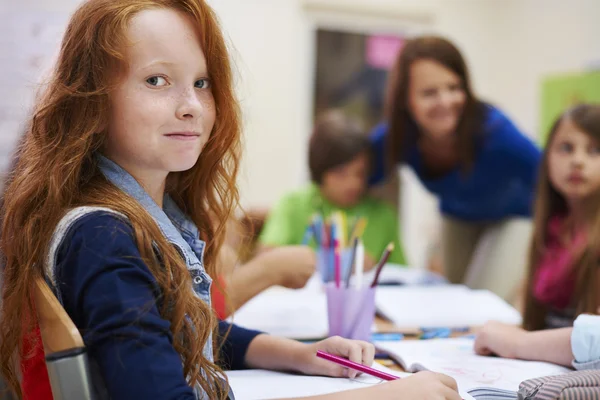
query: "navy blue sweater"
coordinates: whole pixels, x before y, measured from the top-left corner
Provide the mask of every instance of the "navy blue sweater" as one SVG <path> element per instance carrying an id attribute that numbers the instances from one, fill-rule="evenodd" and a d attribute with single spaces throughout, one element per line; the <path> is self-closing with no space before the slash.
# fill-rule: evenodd
<path id="1" fill-rule="evenodd" d="M 458 167 L 441 177 L 432 180 L 426 177 L 421 154 L 417 148 L 408 149 L 408 164 L 415 172 L 424 186 L 439 198 L 441 211 L 445 215 L 469 221 L 495 221 L 514 216 L 531 217 L 538 172 L 541 159 L 541 151 L 531 140 L 521 133 L 517 127 L 498 109 L 488 106 L 481 134 L 483 139 L 471 170 L 465 173 Z M 383 123 L 375 128 L 370 136 L 376 160 L 374 173 L 371 178 L 371 183 L 375 184 L 383 180 L 385 175 L 386 139 L 388 132 L 387 124 Z"/>
<path id="2" fill-rule="evenodd" d="M 171 324 L 159 314 L 157 304 L 160 300 L 160 290 L 155 278 L 142 260 L 134 239 L 132 228 L 125 222 L 112 215 L 95 213 L 84 217 L 73 226 L 59 250 L 57 257 L 56 279 L 65 309 L 82 334 L 90 358 L 97 362 L 103 375 L 111 398 L 116 399 L 196 399 L 193 390 L 186 382 L 183 372 L 182 360 L 173 347 L 173 338 L 169 328 Z M 224 369 L 243 369 L 245 356 L 249 344 L 259 333 L 234 326 L 230 330 L 220 358 L 225 362 Z M 230 328 L 226 322 L 220 322 L 218 331 L 222 334 Z"/>

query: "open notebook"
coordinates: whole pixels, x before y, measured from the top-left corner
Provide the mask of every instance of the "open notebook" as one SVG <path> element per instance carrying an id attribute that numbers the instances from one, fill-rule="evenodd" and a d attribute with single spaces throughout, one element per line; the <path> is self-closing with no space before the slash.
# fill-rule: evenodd
<path id="1" fill-rule="evenodd" d="M 279 399 L 321 395 L 349 390 L 364 388 L 370 386 L 383 383 L 380 379 L 364 374 L 354 379 L 342 378 L 317 377 L 261 370 L 243 370 L 241 371 L 230 371 L 226 372 L 236 400 L 254 400 Z M 404 377 L 411 374 L 394 371 L 374 362 L 373 367 L 393 375 Z M 466 393 L 461 393 L 464 400 L 472 400 L 471 396 Z"/>
<path id="2" fill-rule="evenodd" d="M 430 327 L 467 327 L 480 326 L 490 319 L 516 325 L 521 323 L 521 316 L 518 311 L 493 293 L 485 290 L 472 290 L 462 285 L 435 285 L 433 286 L 418 286 L 378 287 L 376 294 L 376 306 L 379 313 L 390 320 L 397 326 L 401 328 Z"/>
<path id="3" fill-rule="evenodd" d="M 374 343 L 378 349 L 387 353 L 408 371 L 415 372 L 422 370 L 429 370 L 446 374 L 456 379 L 460 390 L 465 391 L 478 400 L 488 400 L 517 399 L 517 391 L 521 382 L 528 379 L 537 377 L 562 374 L 571 371 L 564 367 L 548 363 L 517 360 L 479 356 L 475 354 L 473 349 L 474 339 L 457 338 L 455 339 L 440 339 L 417 341 L 380 342 Z"/>

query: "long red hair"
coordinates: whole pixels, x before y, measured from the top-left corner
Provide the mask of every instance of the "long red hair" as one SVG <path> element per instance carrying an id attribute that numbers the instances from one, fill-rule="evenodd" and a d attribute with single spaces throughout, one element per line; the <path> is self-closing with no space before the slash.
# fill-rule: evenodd
<path id="1" fill-rule="evenodd" d="M 210 398 L 224 398 L 227 393 L 219 376 L 223 374 L 216 365 L 203 356 L 203 349 L 217 321 L 210 307 L 194 295 L 185 262 L 163 236 L 151 216 L 138 204 L 105 179 L 98 169 L 94 155 L 103 147 L 111 90 L 119 83 L 115 73 L 127 67 L 125 50 L 127 26 L 132 17 L 143 10 L 151 8 L 172 8 L 188 16 L 195 24 L 208 67 L 217 114 L 213 131 L 195 166 L 188 171 L 170 174 L 166 189 L 178 205 L 197 225 L 206 241 L 205 264 L 208 274 L 215 276 L 217 254 L 224 238 L 225 223 L 238 203 L 237 176 L 240 154 L 240 116 L 232 85 L 232 78 L 227 49 L 214 12 L 203 0 L 88 0 L 76 11 L 67 28 L 56 67 L 34 111 L 16 163 L 8 178 L 0 216 L 2 222 L 0 244 L 4 267 L 0 329 L 0 370 L 16 393 L 20 395 L 18 359 L 24 357 L 21 339 L 31 332 L 35 324 L 31 282 L 43 274 L 44 261 L 52 233 L 61 217 L 71 208 L 84 205 L 104 206 L 125 214 L 131 223 L 140 253 L 160 285 L 164 299 L 161 315 L 171 323 L 175 348 L 182 357 L 185 375 L 190 385 L 200 384 Z M 157 244 L 161 253 L 161 264 L 154 256 L 152 243 Z"/>

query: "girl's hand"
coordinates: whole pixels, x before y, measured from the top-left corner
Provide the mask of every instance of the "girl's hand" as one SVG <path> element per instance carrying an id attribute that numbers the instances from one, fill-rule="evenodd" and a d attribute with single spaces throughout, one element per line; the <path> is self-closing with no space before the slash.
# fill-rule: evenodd
<path id="1" fill-rule="evenodd" d="M 345 377 L 354 378 L 360 373 L 355 370 L 349 369 L 333 362 L 322 359 L 317 357 L 317 349 L 328 353 L 346 358 L 356 363 L 371 366 L 374 360 L 375 348 L 372 344 L 361 341 L 345 339 L 338 336 L 334 336 L 313 344 L 305 345 L 299 357 L 299 368 L 302 373 L 309 375 L 321 375 L 335 377 Z"/>
<path id="2" fill-rule="evenodd" d="M 519 346 L 523 343 L 526 333 L 526 331 L 519 327 L 502 323 L 495 321 L 491 321 L 486 323 L 482 329 L 477 335 L 474 347 L 476 353 L 482 355 L 489 355 L 494 354 L 506 358 L 519 358 Z"/>

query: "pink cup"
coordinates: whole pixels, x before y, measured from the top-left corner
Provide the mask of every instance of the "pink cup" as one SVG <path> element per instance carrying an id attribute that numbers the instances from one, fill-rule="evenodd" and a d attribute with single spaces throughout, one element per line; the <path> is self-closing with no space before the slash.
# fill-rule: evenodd
<path id="1" fill-rule="evenodd" d="M 342 284 L 338 289 L 332 281 L 326 285 L 326 291 L 328 311 L 329 332 L 329 336 L 340 336 L 346 338 L 366 341 L 370 341 L 372 327 L 375 315 L 375 289 L 368 286 L 364 286 L 360 288 L 351 287 L 347 288 Z"/>

